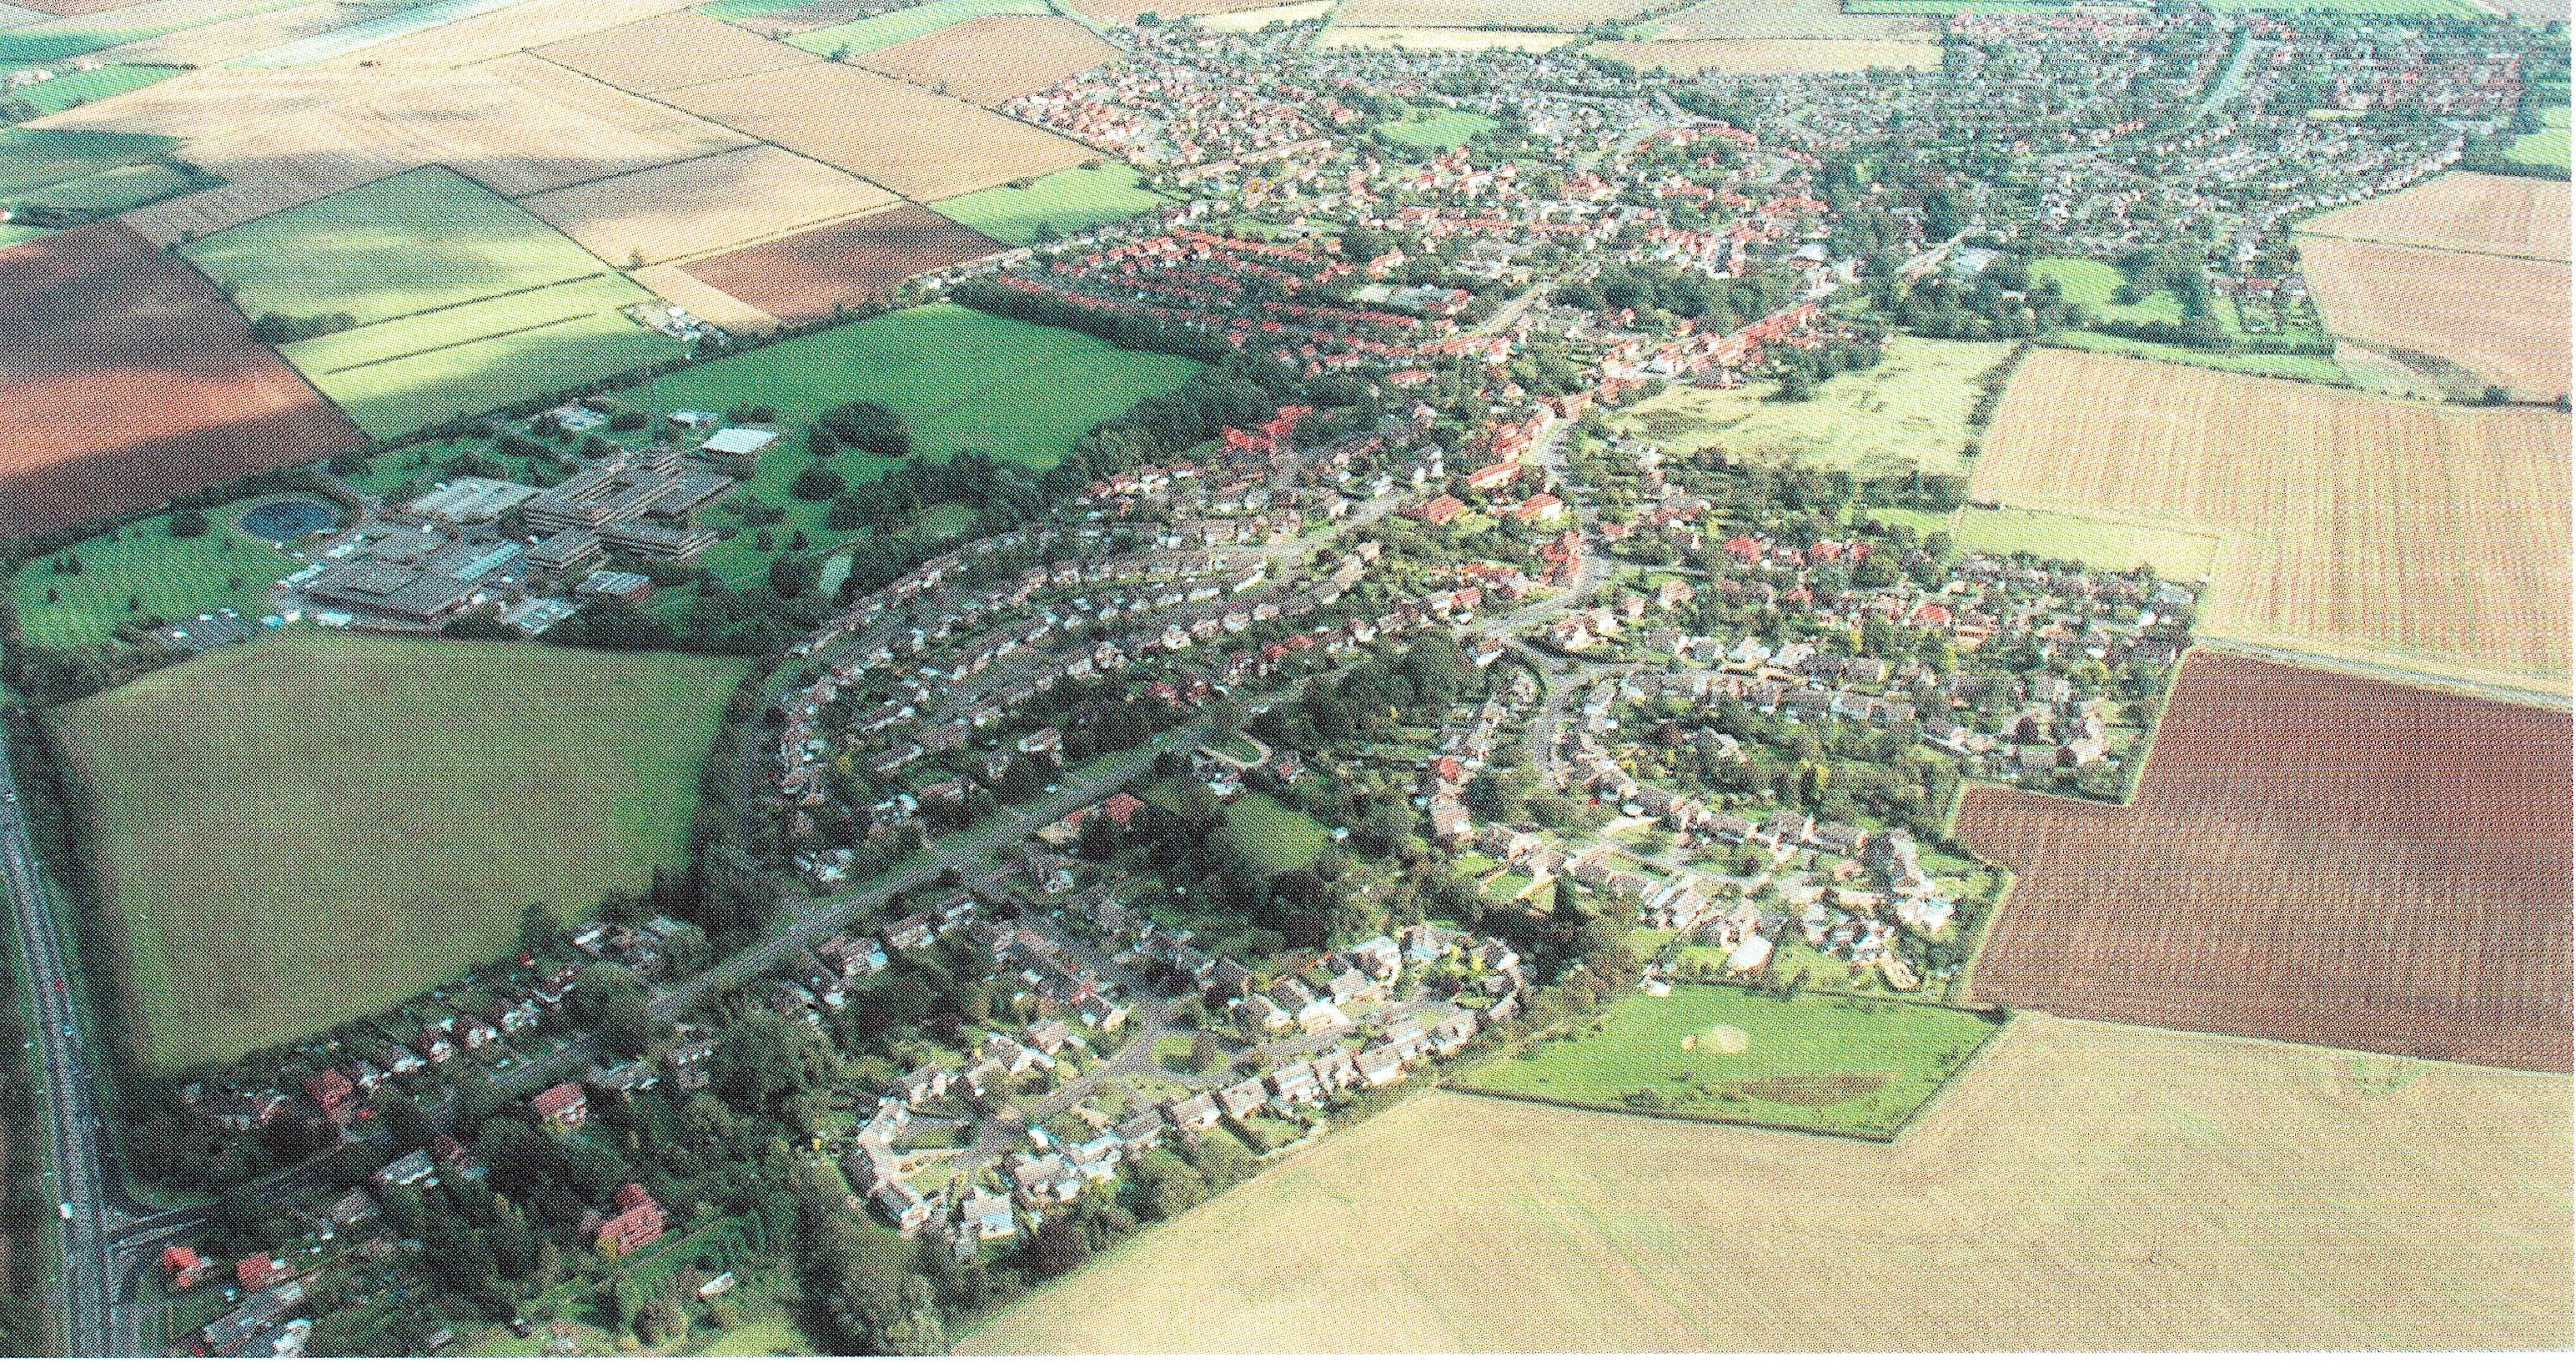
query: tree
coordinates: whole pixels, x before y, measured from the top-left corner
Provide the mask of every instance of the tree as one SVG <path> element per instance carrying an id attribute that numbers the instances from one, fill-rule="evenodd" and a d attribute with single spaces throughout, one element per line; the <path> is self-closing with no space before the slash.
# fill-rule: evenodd
<path id="1" fill-rule="evenodd" d="M 202 510 L 191 508 L 179 510 L 171 515 L 169 527 L 170 535 L 175 538 L 191 538 L 205 535 L 209 529 L 209 520 Z"/>
<path id="2" fill-rule="evenodd" d="M 790 488 L 790 493 L 796 498 L 810 502 L 818 502 L 835 498 L 847 490 L 849 481 L 839 473 L 819 463 L 807 468 L 796 477 Z M 824 435 L 818 428 L 817 436 Z"/>
<path id="3" fill-rule="evenodd" d="M 663 1297 L 646 1302 L 636 1313 L 634 1328 L 639 1339 L 648 1346 L 679 1339 L 686 1335 L 688 1316 L 674 1299 Z"/>
<path id="4" fill-rule="evenodd" d="M 1033 1270 L 1045 1277 L 1057 1277 L 1069 1272 L 1080 1264 L 1090 1253 L 1088 1242 L 1077 1223 L 1064 1217 L 1052 1217 L 1041 1223 L 1031 1237 L 1029 1251 L 1030 1264 Z"/>

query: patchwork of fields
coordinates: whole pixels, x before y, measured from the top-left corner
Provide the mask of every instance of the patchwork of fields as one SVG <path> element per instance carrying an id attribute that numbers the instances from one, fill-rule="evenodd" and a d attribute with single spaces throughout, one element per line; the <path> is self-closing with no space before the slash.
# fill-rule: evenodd
<path id="1" fill-rule="evenodd" d="M 1893 1145 L 1597 1114 L 1438 1092 L 1400 1105 L 1038 1289 L 965 1339 L 965 1354 L 1218 1352 L 1673 1351 L 2550 1347 L 2570 1338 L 2569 1081 L 2024 1015 Z M 1773 1288 L 1867 1288 L 1865 1313 L 1848 1296 L 1769 1294 Z"/>
<path id="2" fill-rule="evenodd" d="M 2220 550 L 2199 628 L 2218 638 L 2564 692 L 2569 658 L 2569 418 L 2534 408 L 2462 408 L 2398 402 L 2344 390 L 2046 348 L 2030 357 L 2008 387 L 1971 476 L 1972 498 L 2075 514 L 2097 513 L 2219 535 Z"/>
<path id="3" fill-rule="evenodd" d="M 2570 845 L 2569 716 L 2203 651 L 2187 660 L 2134 803 L 2122 809 L 1986 787 L 1969 794 L 1956 830 L 1973 848 L 2020 874 L 1976 968 L 1975 992 L 2018 1006 L 2109 1019 L 2562 1072 L 2570 1067 Z"/>
<path id="4" fill-rule="evenodd" d="M 859 304 L 907 278 L 1003 250 L 1005 245 L 914 204 L 903 203 L 887 210 L 688 263 L 683 269 L 695 279 L 780 319 L 803 320 L 830 316 L 835 309 Z"/>
<path id="5" fill-rule="evenodd" d="M 62 232 L 0 251 L 0 362 L 0 535 L 41 531 L 144 507 L 210 483 L 355 448 L 362 437 L 297 374 L 251 340 L 242 318 L 202 277 L 121 224 L 104 222 Z"/>
<path id="6" fill-rule="evenodd" d="M 54 713 L 59 740 L 89 794 L 92 856 L 121 941 L 123 988 L 143 1061 L 171 1071 L 306 1036 L 382 1008 L 516 947 L 522 907 L 542 901 L 560 917 L 576 917 L 610 889 L 643 887 L 654 866 L 678 864 L 696 797 L 696 776 L 743 661 L 291 631 L 163 670 Z"/>
<path id="7" fill-rule="evenodd" d="M 654 297 L 528 212 L 448 171 L 425 168 L 185 244 L 179 253 L 227 287 L 247 315 L 306 319 L 345 314 L 355 326 L 280 348 L 285 357 L 372 434 L 389 437 L 453 417 L 593 380 L 685 352 L 685 344 L 634 323 L 620 311 Z"/>

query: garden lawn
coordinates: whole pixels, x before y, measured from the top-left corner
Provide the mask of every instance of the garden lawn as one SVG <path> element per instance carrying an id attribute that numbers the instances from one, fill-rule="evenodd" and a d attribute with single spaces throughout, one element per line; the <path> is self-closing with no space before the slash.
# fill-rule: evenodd
<path id="1" fill-rule="evenodd" d="M 605 891 L 644 887 L 654 866 L 678 867 L 697 800 L 697 777 L 744 663 L 725 659 L 291 630 L 195 658 L 55 712 L 60 749 L 87 796 L 86 848 L 119 953 L 120 990 L 141 1063 L 158 1072 L 221 1061 L 370 1015 L 517 947 L 523 907 L 542 902 L 567 924 L 583 917 Z"/>
<path id="2" fill-rule="evenodd" d="M 1073 167 L 1037 179 L 1024 189 L 1006 185 L 942 201 L 930 206 L 939 214 L 1000 241 L 1021 246 L 1073 234 L 1150 211 L 1167 202 L 1141 185 L 1138 171 L 1125 163 L 1105 162 L 1096 166 Z"/>
<path id="3" fill-rule="evenodd" d="M 1676 984 L 1666 998 L 1635 994 L 1619 999 L 1599 1021 L 1516 1050 L 1467 1076 L 1465 1087 L 1528 1099 L 1717 1121 L 1742 1121 L 1820 1129 L 1874 1138 L 1889 1138 L 1993 1032 L 1996 1026 L 1971 1013 L 1806 992 L 1788 1001 L 1731 987 Z"/>
<path id="4" fill-rule="evenodd" d="M 1044 15 L 1052 12 L 1046 0 L 932 0 L 928 3 L 890 10 L 870 17 L 816 29 L 788 37 L 785 41 L 807 51 L 829 56 L 845 50 L 850 56 L 870 52 L 932 33 L 967 19 L 1001 14 Z"/>
<path id="5" fill-rule="evenodd" d="M 108 641 L 115 627 L 144 614 L 172 620 L 227 606 L 254 620 L 268 612 L 269 592 L 276 581 L 305 564 L 233 529 L 232 520 L 246 509 L 280 496 L 267 494 L 206 510 L 211 530 L 191 539 L 170 536 L 167 515 L 155 515 L 76 544 L 67 551 L 83 567 L 78 574 L 55 574 L 52 555 L 31 558 L 19 569 L 10 585 L 22 640 L 36 646 L 63 650 Z"/>
<path id="6" fill-rule="evenodd" d="M 2127 322 L 2181 323 L 2184 316 L 2180 301 L 2168 290 L 2160 290 L 2133 304 L 2116 303 L 2114 297 L 2126 279 L 2123 272 L 2110 263 L 2080 258 L 2040 258 L 2029 263 L 2031 274 L 2057 281 L 2064 298 L 2086 305 L 2098 317 Z"/>
<path id="7" fill-rule="evenodd" d="M 1495 127 L 1495 121 L 1487 116 L 1464 110 L 1413 108 L 1402 119 L 1377 125 L 1377 132 L 1387 140 L 1418 151 L 1446 152 Z"/>
<path id="8" fill-rule="evenodd" d="M 1330 843 L 1329 831 L 1313 817 L 1285 806 L 1263 793 L 1244 793 L 1230 805 L 1219 838 L 1264 874 L 1276 874 L 1310 865 Z"/>
<path id="9" fill-rule="evenodd" d="M 2214 534 L 2061 513 L 2009 507 L 1964 507 L 1950 514 L 1924 514 L 1908 517 L 1912 510 L 1877 509 L 1870 516 L 1881 519 L 1910 521 L 1919 531 L 1949 531 L 1956 546 L 1966 550 L 2003 554 L 2026 552 L 2046 558 L 2079 562 L 2100 570 L 2125 571 L 2144 565 L 2153 567 L 2160 577 L 2183 582 L 2200 581 L 2211 572 L 2218 546 Z"/>

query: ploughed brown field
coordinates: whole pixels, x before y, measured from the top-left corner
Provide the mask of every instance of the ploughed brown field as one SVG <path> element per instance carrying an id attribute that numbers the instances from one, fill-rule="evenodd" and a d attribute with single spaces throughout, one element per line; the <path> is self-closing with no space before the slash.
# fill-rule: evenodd
<path id="1" fill-rule="evenodd" d="M 1981 997 L 2077 1016 L 2529 1069 L 2569 1070 L 2571 1028 L 2570 718 L 2565 714 L 2203 651 L 2187 659 L 2134 804 L 2121 808 L 1985 787 L 1968 795 L 1956 831 L 1974 850 L 2014 868 L 2019 878 L 1975 972 Z"/>
<path id="2" fill-rule="evenodd" d="M 364 441 L 357 429 L 275 354 L 251 340 L 243 317 L 199 274 L 123 224 L 109 220 L 41 238 L 0 254 L 0 423 L 0 536 L 38 532 L 153 505 L 204 485 L 353 449 Z"/>
<path id="3" fill-rule="evenodd" d="M 796 321 L 828 316 L 837 305 L 854 305 L 913 275 L 1005 250 L 1005 245 L 915 205 L 903 204 L 889 210 L 688 263 L 682 269 L 690 276 L 779 320 Z"/>
<path id="4" fill-rule="evenodd" d="M 1119 52 L 1073 21 L 1054 16 L 998 15 L 967 20 L 856 58 L 858 65 L 982 105 L 997 105 L 1013 98 L 1043 90 L 1065 78 L 1115 60 Z"/>

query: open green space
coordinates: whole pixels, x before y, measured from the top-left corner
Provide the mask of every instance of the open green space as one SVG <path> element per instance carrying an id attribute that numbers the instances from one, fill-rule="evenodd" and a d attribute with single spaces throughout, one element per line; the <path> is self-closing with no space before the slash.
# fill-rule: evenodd
<path id="1" fill-rule="evenodd" d="M 1244 793 L 1229 806 L 1219 839 L 1264 874 L 1275 874 L 1310 865 L 1330 843 L 1329 832 L 1313 817 L 1285 806 L 1263 793 Z"/>
<path id="2" fill-rule="evenodd" d="M 217 183 L 214 178 L 192 173 L 164 160 L 116 167 L 28 191 L 18 197 L 21 204 L 75 212 L 85 216 L 106 217 Z"/>
<path id="3" fill-rule="evenodd" d="M 61 650 L 107 640 L 115 627 L 143 615 L 174 619 L 228 606 L 254 619 L 268 612 L 268 592 L 276 580 L 302 567 L 303 562 L 276 551 L 270 543 L 235 531 L 232 519 L 275 495 L 247 499 L 206 511 L 211 530 L 197 537 L 171 537 L 169 515 L 155 515 L 73 545 L 66 553 L 82 567 L 78 573 L 58 574 L 52 568 L 60 556 L 32 558 L 17 571 L 11 585 L 21 639 L 33 645 Z"/>
<path id="4" fill-rule="evenodd" d="M 0 128 L 0 196 L 23 201 L 33 192 L 96 175 L 115 168 L 161 162 L 180 144 L 178 139 L 151 135 Z"/>
<path id="5" fill-rule="evenodd" d="M 1377 124 L 1376 131 L 1387 140 L 1412 149 L 1438 152 L 1451 150 L 1492 129 L 1496 122 L 1490 117 L 1470 111 L 1441 108 L 1409 108 L 1400 119 Z"/>
<path id="6" fill-rule="evenodd" d="M 782 433 L 782 442 L 760 457 L 747 492 L 788 515 L 771 529 L 780 545 L 800 529 L 819 547 L 847 540 L 851 534 L 824 529 L 825 502 L 797 500 L 789 489 L 812 462 L 803 439 L 823 410 L 862 399 L 884 404 L 910 424 L 913 453 L 941 459 L 970 447 L 1041 470 L 1064 458 L 1091 426 L 1147 397 L 1176 388 L 1202 367 L 1189 359 L 1124 349 L 1086 334 L 1010 320 L 941 302 L 782 341 L 655 379 L 621 397 L 652 414 L 691 409 L 715 412 L 765 405 L 774 416 L 757 424 Z M 705 562 L 729 577 L 760 565 L 746 534 L 708 551 Z M 886 458 L 845 446 L 827 464 L 850 480 L 869 478 L 890 464 Z"/>
<path id="7" fill-rule="evenodd" d="M 1076 167 L 1038 178 L 1023 188 L 1006 185 L 938 202 L 930 206 L 944 216 L 1002 242 L 1023 246 L 1077 233 L 1153 210 L 1167 201 L 1142 187 L 1137 169 L 1122 162 L 1104 162 L 1096 165 Z"/>
<path id="8" fill-rule="evenodd" d="M 899 8 L 864 18 L 816 29 L 788 37 L 785 41 L 804 50 L 828 56 L 844 53 L 855 55 L 871 52 L 938 31 L 966 19 L 995 15 L 1043 15 L 1053 12 L 1045 0 L 932 0 L 928 3 Z"/>
<path id="9" fill-rule="evenodd" d="M 1890 1137 L 1997 1028 L 1977 1014 L 1805 992 L 1787 1000 L 1732 987 L 1677 984 L 1666 997 L 1637 994 L 1621 998 L 1598 1020 L 1517 1049 L 1468 1076 L 1468 1088 L 1537 1100 L 1699 1119 L 1745 1121 L 1816 1128 L 1878 1138 Z"/>
<path id="10" fill-rule="evenodd" d="M 2508 157 L 2518 164 L 2567 174 L 2570 168 L 2569 153 L 2570 108 L 2563 104 L 2545 111 L 2543 126 L 2540 130 L 2517 137 L 2507 150 Z"/>
<path id="11" fill-rule="evenodd" d="M 238 304 L 253 319 L 272 313 L 299 320 L 343 314 L 357 326 L 282 347 L 285 358 L 371 434 L 381 438 L 593 381 L 685 353 L 686 344 L 636 324 L 619 310 L 654 297 L 544 222 L 473 182 L 442 168 L 426 167 L 240 225 L 178 248 L 214 280 L 235 289 Z"/>
<path id="12" fill-rule="evenodd" d="M 2135 302 L 2124 304 L 2115 299 L 2126 278 L 2118 267 L 2103 261 L 2080 258 L 2040 258 L 2029 263 L 2032 274 L 2057 281 L 2063 298 L 2086 305 L 2097 317 L 2127 322 L 2179 323 L 2185 318 L 2181 302 L 2168 290 L 2159 290 Z"/>
<path id="13" fill-rule="evenodd" d="M 140 1062 L 159 1071 L 223 1061 L 374 1013 L 516 947 L 523 907 L 540 902 L 566 922 L 584 915 L 607 890 L 643 887 L 654 868 L 682 862 L 702 764 L 744 662 L 724 658 L 585 652 L 542 646 L 290 630 L 182 663 L 65 707 L 53 715 L 62 752 L 86 794 L 88 849 L 120 960 L 120 992 Z"/>
<path id="14" fill-rule="evenodd" d="M 1985 377 L 2011 353 L 2009 344 L 1898 337 L 1890 338 L 1879 366 L 1837 376 L 1815 387 L 1812 398 L 1796 402 L 1775 401 L 1776 382 L 1767 381 L 1732 390 L 1676 386 L 1614 415 L 1612 422 L 1623 432 L 1682 454 L 1715 445 L 1739 457 L 1796 457 L 1870 476 L 1956 472 L 1972 435 L 1971 420 Z"/>
<path id="15" fill-rule="evenodd" d="M 1871 508 L 1866 516 L 1883 523 L 1904 524 L 1919 533 L 1944 532 L 1963 550 L 2005 554 L 2025 552 L 2046 558 L 2078 561 L 2099 569 L 2126 571 L 2141 565 L 2152 566 L 2161 577 L 2186 581 L 2202 579 L 2212 571 L 2218 540 L 2213 534 L 2070 514 L 2010 507 L 1969 507 L 1943 512 L 1898 508 Z"/>
<path id="16" fill-rule="evenodd" d="M 2333 384 L 2348 384 L 2350 377 L 2331 355 L 2252 352 L 2218 352 L 2114 336 L 2090 331 L 2063 331 L 2049 335 L 2048 343 L 2079 350 L 2117 354 L 2239 373 Z"/>
<path id="17" fill-rule="evenodd" d="M 141 88 L 182 72 L 187 68 L 164 65 L 124 65 L 119 64 L 72 72 L 13 92 L 8 98 L 31 106 L 44 113 L 58 112 L 87 102 Z"/>

